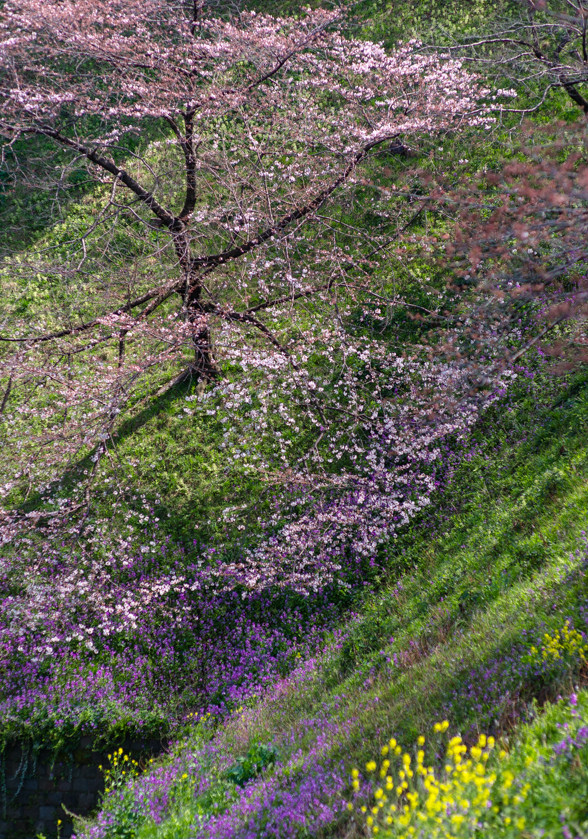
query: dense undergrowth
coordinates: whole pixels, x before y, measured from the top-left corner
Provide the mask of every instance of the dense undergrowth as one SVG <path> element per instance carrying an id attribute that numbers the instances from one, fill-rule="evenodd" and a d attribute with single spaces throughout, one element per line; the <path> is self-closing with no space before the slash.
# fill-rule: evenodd
<path id="1" fill-rule="evenodd" d="M 346 556 L 336 579 L 313 594 L 224 588 L 215 576 L 214 538 L 231 541 L 233 562 L 258 534 L 258 522 L 277 506 L 273 486 L 235 460 L 228 468 L 223 450 L 231 419 L 220 402 L 200 411 L 189 383 L 162 393 L 156 377 L 138 398 L 133 416 L 120 428 L 92 490 L 92 514 L 84 524 L 83 538 L 47 541 L 40 527 L 16 552 L 7 550 L 0 569 L 5 623 L 2 653 L 2 745 L 16 741 L 70 751 L 85 733 L 113 749 L 101 809 L 93 821 L 77 823 L 77 836 L 95 839 L 161 839 L 356 836 L 521 836 L 584 839 L 587 835 L 588 698 L 584 686 L 588 675 L 588 379 L 584 373 L 552 378 L 549 360 L 534 349 L 520 360 L 512 386 L 498 397 L 468 434 L 444 440 L 432 501 L 368 560 Z M 488 23 L 488 3 L 431 2 L 417 4 L 359 3 L 355 9 L 364 32 L 389 44 L 415 34 L 425 42 L 447 43 Z M 95 196 L 75 171 L 59 224 L 50 200 L 23 190 L 0 207 L 6 235 L 19 230 L 24 254 L 31 243 L 64 248 L 82 213 L 92 216 Z M 486 168 L 497 169 L 512 155 L 516 116 L 476 146 L 471 139 L 447 136 L 430 156 L 430 171 L 452 170 L 464 181 Z M 390 274 L 387 290 L 399 288 L 414 304 L 460 306 L 443 270 L 412 242 L 403 258 L 381 270 Z M 423 339 L 428 325 L 400 307 L 386 324 L 385 338 L 398 349 Z M 136 736 L 172 738 L 170 754 L 148 765 L 127 760 L 119 745 Z M 422 186 L 411 178 L 411 162 L 389 156 L 378 159 L 369 175 L 379 187 L 399 181 L 416 196 Z M 91 449 L 63 468 L 58 495 L 66 500 L 93 466 Z M 32 317 L 64 292 L 42 279 L 20 295 Z M 26 514 L 44 509 L 45 498 L 20 481 L 7 499 Z M 578 111 L 556 92 L 536 120 L 575 120 Z M 445 220 L 431 213 L 416 224 L 445 230 Z M 43 144 L 16 149 L 19 154 L 43 157 Z M 358 335 L 384 329 L 376 322 L 357 324 Z M 272 416 L 273 431 L 296 437 Z M 524 90 L 519 104 L 532 102 L 534 90 Z M 506 2 L 492 12 L 507 15 L 511 5 Z M 124 272 L 124 241 L 116 268 Z M 281 1 L 275 11 L 292 11 Z"/>

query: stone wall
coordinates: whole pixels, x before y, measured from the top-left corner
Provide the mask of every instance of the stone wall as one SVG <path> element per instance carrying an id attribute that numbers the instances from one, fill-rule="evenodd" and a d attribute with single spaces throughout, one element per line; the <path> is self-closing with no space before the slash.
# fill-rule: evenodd
<path id="1" fill-rule="evenodd" d="M 78 747 L 70 753 L 55 754 L 47 750 L 40 750 L 35 756 L 31 748 L 17 744 L 7 747 L 2 758 L 2 772 L 0 776 L 0 839 L 35 839 L 40 832 L 48 839 L 57 839 L 57 820 L 61 819 L 59 839 L 69 839 L 73 830 L 71 818 L 67 815 L 62 806 L 72 813 L 83 816 L 90 814 L 96 807 L 104 785 L 102 773 L 97 766 L 108 764 L 107 758 L 108 750 L 96 751 L 90 738 L 83 738 Z M 137 759 L 162 752 L 163 745 L 159 740 L 122 742 L 123 750 Z"/>

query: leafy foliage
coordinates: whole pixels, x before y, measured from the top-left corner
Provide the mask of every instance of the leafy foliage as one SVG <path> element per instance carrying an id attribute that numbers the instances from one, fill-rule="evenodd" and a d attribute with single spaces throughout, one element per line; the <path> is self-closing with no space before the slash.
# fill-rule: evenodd
<path id="1" fill-rule="evenodd" d="M 260 744 L 254 743 L 249 748 L 246 754 L 242 757 L 238 758 L 235 764 L 227 770 L 226 777 L 235 784 L 241 787 L 245 786 L 248 782 L 256 777 L 266 768 L 272 766 L 278 758 L 278 750 L 271 744 Z"/>

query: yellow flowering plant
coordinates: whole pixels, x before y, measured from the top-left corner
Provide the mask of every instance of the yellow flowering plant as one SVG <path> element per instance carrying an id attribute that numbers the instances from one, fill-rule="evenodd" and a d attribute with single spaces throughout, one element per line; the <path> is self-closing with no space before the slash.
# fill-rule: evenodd
<path id="1" fill-rule="evenodd" d="M 378 766 L 374 760 L 366 763 L 366 772 L 374 777 L 373 804 L 361 808 L 365 815 L 369 834 L 398 839 L 416 839 L 421 836 L 430 839 L 456 839 L 470 837 L 477 831 L 501 819 L 505 828 L 512 825 L 513 833 L 524 830 L 525 820 L 516 814 L 509 805 L 513 799 L 515 805 L 525 799 L 529 790 L 525 786 L 513 792 L 514 777 L 511 771 L 500 771 L 500 763 L 509 756 L 502 750 L 491 760 L 495 747 L 495 738 L 481 734 L 476 744 L 468 748 L 458 734 L 446 743 L 444 764 L 440 770 L 428 765 L 425 756 L 426 739 L 422 735 L 418 738 L 415 756 L 403 750 L 393 737 L 382 753 L 394 755 L 394 766 L 387 758 Z M 442 735 L 448 730 L 448 721 L 434 724 L 433 735 Z M 352 771 L 352 786 L 355 792 L 360 789 L 360 774 L 357 769 Z M 497 796 L 501 803 L 500 808 L 495 803 Z"/>
<path id="2" fill-rule="evenodd" d="M 562 629 L 558 629 L 552 634 L 545 632 L 540 646 L 534 646 L 530 648 L 529 660 L 535 663 L 549 663 L 553 664 L 564 662 L 569 664 L 588 663 L 588 645 L 583 636 L 578 630 L 571 628 L 570 621 L 567 619 Z"/>
<path id="3" fill-rule="evenodd" d="M 432 737 L 427 741 L 420 735 L 411 754 L 400 748 L 394 739 L 387 744 L 386 759 L 379 765 L 373 760 L 365 766 L 374 799 L 360 808 L 360 818 L 369 836 L 388 839 L 471 839 L 475 836 L 490 839 L 536 839 L 559 836 L 588 837 L 588 813 L 586 809 L 586 790 L 588 786 L 588 690 L 579 689 L 556 703 L 547 703 L 530 722 L 519 727 L 507 750 L 498 747 L 493 737 L 480 734 L 474 745 L 467 745 L 459 735 L 441 738 L 448 729 L 447 721 L 434 724 Z M 367 787 L 358 769 L 352 771 L 352 784 L 357 794 Z M 426 754 L 430 754 L 432 766 L 427 764 Z"/>
<path id="4" fill-rule="evenodd" d="M 137 777 L 140 773 L 139 763 L 129 755 L 125 753 L 122 747 L 118 747 L 120 748 L 107 756 L 110 765 L 106 767 L 100 765 L 99 770 L 103 773 L 105 784 L 104 794 L 106 795 L 121 788 L 131 779 Z"/>

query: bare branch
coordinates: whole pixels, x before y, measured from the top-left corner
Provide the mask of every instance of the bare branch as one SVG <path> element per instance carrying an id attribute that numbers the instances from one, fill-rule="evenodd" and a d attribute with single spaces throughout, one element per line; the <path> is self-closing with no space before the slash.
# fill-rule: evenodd
<path id="1" fill-rule="evenodd" d="M 83 155 L 90 161 L 118 179 L 134 193 L 157 217 L 168 229 L 175 231 L 181 227 L 176 217 L 161 206 L 150 192 L 146 190 L 132 177 L 126 171 L 98 153 L 96 150 L 66 136 L 54 128 L 45 125 L 31 128 L 30 132 L 43 136 L 50 137 L 62 145 L 72 149 Z"/>

